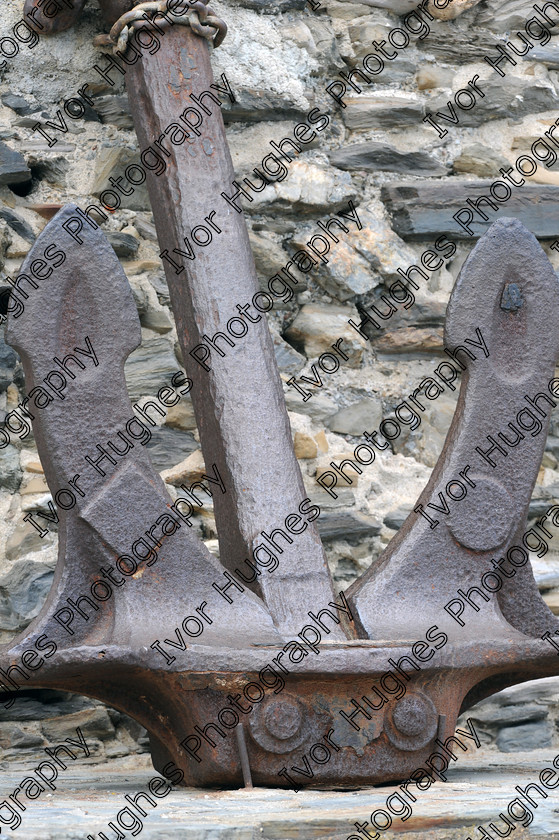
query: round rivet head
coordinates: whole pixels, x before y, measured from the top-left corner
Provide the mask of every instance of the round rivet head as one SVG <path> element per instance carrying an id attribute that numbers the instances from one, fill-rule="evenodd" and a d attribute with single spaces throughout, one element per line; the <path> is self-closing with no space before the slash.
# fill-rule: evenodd
<path id="1" fill-rule="evenodd" d="M 248 720 L 250 734 L 256 743 L 266 751 L 278 754 L 283 754 L 299 747 L 308 737 L 312 712 L 306 709 L 298 698 L 283 691 L 280 697 L 267 697 L 262 703 L 255 707 Z"/>
<path id="2" fill-rule="evenodd" d="M 412 751 L 420 749 L 428 744 L 434 737 L 437 731 L 438 715 L 435 706 L 429 697 L 418 690 L 414 690 L 398 701 L 387 713 L 385 724 L 385 730 L 389 739 L 394 746 L 405 751 Z"/>
<path id="3" fill-rule="evenodd" d="M 281 740 L 286 740 L 291 738 L 297 734 L 301 725 L 302 719 L 301 709 L 297 703 L 287 698 L 286 702 L 279 699 L 270 701 L 264 710 L 263 715 L 263 722 L 270 735 Z"/>

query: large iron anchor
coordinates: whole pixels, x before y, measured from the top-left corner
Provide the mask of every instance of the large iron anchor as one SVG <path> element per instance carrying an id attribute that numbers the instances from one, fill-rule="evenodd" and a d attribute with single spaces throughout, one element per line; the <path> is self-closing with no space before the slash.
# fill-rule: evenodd
<path id="1" fill-rule="evenodd" d="M 206 372 L 196 365 L 188 371 L 205 464 L 215 466 L 227 492 L 213 494 L 220 547 L 219 562 L 188 532 L 141 444 L 108 459 L 96 448 L 115 441 L 134 415 L 124 387 L 123 362 L 140 340 L 138 321 L 127 279 L 100 229 L 85 222 L 64 263 L 30 292 L 22 316 L 8 319 L 7 338 L 22 356 L 28 394 L 48 375 L 54 357 L 64 360 L 87 335 L 99 362 L 68 382 L 65 399 L 35 411 L 34 432 L 52 496 L 78 474 L 75 506 L 60 510 L 59 559 L 52 589 L 38 618 L 0 654 L 2 667 L 26 669 L 25 687 L 56 687 L 96 697 L 133 716 L 149 730 L 154 764 L 159 771 L 171 760 L 184 771 L 185 784 L 237 786 L 250 777 L 256 785 L 289 786 L 285 771 L 315 744 L 328 745 L 328 759 L 315 763 L 309 784 L 336 787 L 406 778 L 453 732 L 458 713 L 481 697 L 522 680 L 559 673 L 555 650 L 540 637 L 558 624 L 541 599 L 528 564 L 521 565 L 493 596 L 481 597 L 464 627 L 443 607 L 461 590 L 466 593 L 520 540 L 544 445 L 544 433 L 525 436 L 494 468 L 488 463 L 472 468 L 467 498 L 435 527 L 414 512 L 383 555 L 347 593 L 353 622 L 342 621 L 344 600 L 335 595 L 318 534 L 310 516 L 291 542 L 277 534 L 279 566 L 248 581 L 234 573 L 267 533 L 286 528 L 286 519 L 304 509 L 305 490 L 295 456 L 271 340 L 264 318 Z M 472 363 L 463 355 L 464 372 L 457 409 L 443 452 L 419 503 L 425 507 L 470 463 L 474 451 L 515 419 L 526 398 L 548 390 L 559 351 L 559 286 L 554 271 L 534 237 L 515 220 L 499 220 L 479 242 L 464 267 L 448 306 L 445 343 L 451 351 L 480 328 L 489 352 Z M 213 335 L 259 290 L 243 218 L 231 208 L 221 218 L 220 247 L 189 264 L 186 277 L 165 266 L 183 359 L 204 334 Z M 160 246 L 171 250 L 198 222 L 224 203 L 219 194 L 235 178 L 218 107 L 205 122 L 206 152 L 193 159 L 184 146 L 175 147 L 175 161 L 162 176 L 147 175 Z M 212 84 L 207 44 L 188 28 L 167 31 L 160 50 L 127 69 L 126 79 L 141 148 L 147 146 L 182 109 L 185 97 Z M 21 267 L 25 275 L 51 242 L 69 244 L 66 224 L 78 211 L 70 204 L 48 224 Z M 151 646 L 154 639 L 171 638 L 186 615 L 197 617 L 204 630 L 198 639 L 193 633 L 169 663 Z M 104 584 L 114 589 L 104 604 L 90 597 L 102 571 L 116 565 L 120 573 Z M 300 637 L 311 613 L 326 625 L 319 643 Z M 149 531 L 155 541 L 140 563 L 130 548 Z M 385 703 L 372 703 L 372 687 L 385 688 Z M 100 457 L 99 468 L 84 469 L 84 455 Z M 70 636 L 61 610 L 75 611 Z"/>

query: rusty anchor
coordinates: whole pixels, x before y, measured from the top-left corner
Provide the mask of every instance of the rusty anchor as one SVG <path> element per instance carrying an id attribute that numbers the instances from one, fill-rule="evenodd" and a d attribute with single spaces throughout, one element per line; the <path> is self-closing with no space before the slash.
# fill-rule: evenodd
<path id="1" fill-rule="evenodd" d="M 468 495 L 435 525 L 413 512 L 379 560 L 342 596 L 335 595 L 315 523 L 301 513 L 306 494 L 292 444 L 282 388 L 265 319 L 253 324 L 245 339 L 206 370 L 192 366 L 193 401 L 205 462 L 222 480 L 225 491 L 212 494 L 220 547 L 220 562 L 188 531 L 140 441 L 119 454 L 109 447 L 134 416 L 124 383 L 124 361 L 141 340 L 138 318 L 126 277 L 99 227 L 84 223 L 64 263 L 29 292 L 22 315 L 8 318 L 7 339 L 22 357 L 28 395 L 48 374 L 54 358 L 66 360 L 87 335 L 98 362 L 67 381 L 65 398 L 36 410 L 32 427 L 52 495 L 74 479 L 75 505 L 59 507 L 59 556 L 54 582 L 40 614 L 24 632 L 1 650 L 0 661 L 6 684 L 65 689 L 95 697 L 134 717 L 149 730 L 153 766 L 161 772 L 172 760 L 184 773 L 184 784 L 203 786 L 291 786 L 290 775 L 308 753 L 316 758 L 303 783 L 323 787 L 349 787 L 406 778 L 453 733 L 459 711 L 510 684 L 559 673 L 556 651 L 540 637 L 559 626 L 539 595 L 530 566 L 519 561 L 490 597 L 479 585 L 483 575 L 495 568 L 491 563 L 521 545 L 530 498 L 541 460 L 548 418 L 540 435 L 527 434 L 493 466 L 479 459 L 469 473 Z M 444 343 L 451 352 L 479 328 L 489 351 L 472 362 L 466 355 L 458 406 L 441 456 L 418 503 L 425 508 L 471 462 L 475 450 L 513 421 L 526 396 L 548 393 L 559 351 L 559 283 L 536 239 L 517 220 L 501 219 L 480 240 L 464 266 L 449 302 Z M 228 209 L 217 249 L 190 263 L 187 282 L 165 265 L 183 358 L 204 334 L 213 335 L 258 288 L 243 216 Z M 193 29 L 180 26 L 167 32 L 158 51 L 126 69 L 126 80 L 140 146 L 145 148 L 180 111 L 185 97 L 212 84 L 208 45 Z M 171 250 L 197 222 L 221 204 L 220 193 L 234 178 L 219 107 L 205 121 L 206 152 L 193 159 L 181 145 L 163 176 L 147 175 L 160 246 Z M 21 267 L 23 276 L 51 242 L 67 242 L 67 223 L 79 211 L 69 204 L 46 226 Z M 260 543 L 265 533 L 277 548 L 277 567 L 242 579 L 235 571 Z M 460 590 L 473 601 L 460 623 L 444 608 Z M 152 642 L 175 634 L 174 661 L 164 661 Z M 132 4 L 110 0 L 102 4 L 111 26 Z M 197 639 L 193 624 L 184 626 L 183 645 L 175 631 L 185 616 L 195 617 L 204 629 Z M 152 538 L 141 563 L 131 547 L 148 533 Z M 385 688 L 385 702 L 376 706 L 369 699 L 372 687 Z M 306 525 L 296 534 L 285 523 L 293 515 Z M 303 631 L 312 612 L 317 641 Z M 342 620 L 346 603 L 353 621 Z"/>

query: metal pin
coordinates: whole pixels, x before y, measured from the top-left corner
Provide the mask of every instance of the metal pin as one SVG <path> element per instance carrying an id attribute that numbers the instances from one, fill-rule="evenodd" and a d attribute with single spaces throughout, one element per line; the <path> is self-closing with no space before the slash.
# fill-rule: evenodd
<path id="1" fill-rule="evenodd" d="M 251 775 L 249 759 L 243 723 L 239 723 L 236 728 L 236 734 L 244 784 L 246 789 L 252 789 L 253 785 Z"/>

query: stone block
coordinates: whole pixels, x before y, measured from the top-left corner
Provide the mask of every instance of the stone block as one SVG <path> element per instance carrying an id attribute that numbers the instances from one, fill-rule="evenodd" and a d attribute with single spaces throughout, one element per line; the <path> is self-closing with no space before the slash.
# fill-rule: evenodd
<path id="1" fill-rule="evenodd" d="M 394 228 L 399 236 L 431 239 L 445 233 L 453 238 L 472 240 L 469 235 L 452 217 L 463 207 L 467 208 L 466 199 L 474 200 L 488 193 L 491 181 L 464 181 L 457 179 L 447 179 L 446 181 L 429 183 L 407 181 L 383 186 L 381 193 L 382 199 L 392 216 Z M 514 188 L 510 199 L 495 211 L 490 208 L 488 213 L 489 221 L 475 220 L 471 225 L 476 237 L 481 236 L 496 219 L 504 216 L 518 218 L 536 237 L 547 238 L 559 236 L 559 186 L 537 186 L 526 183 L 522 187 Z"/>

